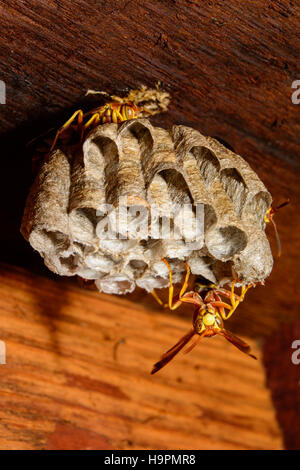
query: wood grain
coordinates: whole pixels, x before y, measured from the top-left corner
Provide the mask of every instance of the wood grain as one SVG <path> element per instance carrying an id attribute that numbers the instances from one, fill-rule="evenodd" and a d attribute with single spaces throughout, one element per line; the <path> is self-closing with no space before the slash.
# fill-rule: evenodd
<path id="1" fill-rule="evenodd" d="M 189 125 L 195 125 L 209 135 L 218 133 L 240 151 L 244 154 L 252 153 L 250 163 L 256 162 L 256 151 L 264 153 L 264 168 L 274 164 L 272 159 L 288 161 L 295 165 L 300 152 L 299 133 L 300 129 L 299 110 L 291 101 L 291 84 L 299 72 L 299 38 L 297 34 L 300 10 L 299 4 L 294 1 L 257 1 L 249 0 L 216 1 L 165 0 L 161 1 L 89 1 L 53 0 L 46 2 L 39 0 L 7 1 L 0 1 L 1 15 L 1 45 L 2 79 L 7 82 L 8 102 L 2 113 L 1 126 L 3 133 L 23 124 L 34 133 L 33 121 L 40 127 L 41 121 L 74 106 L 83 96 L 87 88 L 100 88 L 109 91 L 118 91 L 141 84 L 153 85 L 155 81 L 162 80 L 174 96 L 173 106 L 167 122 L 179 121 Z"/>
<path id="2" fill-rule="evenodd" d="M 203 340 L 202 344 L 187 356 L 181 356 L 164 370 L 154 376 L 150 375 L 151 366 L 166 349 L 190 327 L 189 320 L 155 308 L 145 308 L 141 303 L 119 297 L 103 295 L 74 286 L 71 282 L 60 279 L 55 282 L 16 268 L 0 265 L 0 307 L 1 313 L 0 336 L 7 346 L 7 365 L 0 365 L 0 449 L 278 449 L 282 447 L 282 440 L 266 385 L 262 360 L 255 361 L 242 354 L 220 338 Z M 251 340 L 254 352 L 260 356 L 259 347 Z"/>
<path id="3" fill-rule="evenodd" d="M 289 325 L 282 325 L 282 328 L 265 343 L 263 351 L 263 358 L 266 369 L 267 383 L 272 395 L 273 401 L 276 407 L 278 421 L 283 429 L 284 442 L 286 449 L 299 450 L 300 448 L 300 364 L 297 364 L 292 361 L 292 354 L 296 352 L 296 347 L 292 348 L 293 343 L 300 340 L 300 323 L 299 319 Z M 297 359 L 300 354 L 297 353 Z M 297 350 L 300 350 L 298 345 Z"/>

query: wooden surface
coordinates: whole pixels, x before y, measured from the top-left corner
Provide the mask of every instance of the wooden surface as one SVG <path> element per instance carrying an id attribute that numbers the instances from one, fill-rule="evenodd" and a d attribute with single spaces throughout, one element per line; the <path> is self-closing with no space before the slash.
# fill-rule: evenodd
<path id="1" fill-rule="evenodd" d="M 282 325 L 280 331 L 267 340 L 264 346 L 264 350 L 263 361 L 265 365 L 267 373 L 267 384 L 271 392 L 272 396 L 277 412 L 277 418 L 280 425 L 282 427 L 285 447 L 288 449 L 300 450 L 300 422 L 299 418 L 300 414 L 300 376 L 299 372 L 300 364 L 293 363 L 291 355 L 297 351 L 291 346 L 295 340 L 300 340 L 300 319 L 288 325 Z M 296 357 L 300 357 L 299 352 Z"/>
<path id="2" fill-rule="evenodd" d="M 7 365 L 0 365 L 0 449 L 278 449 L 282 447 L 282 440 L 269 393 L 266 388 L 263 364 L 242 354 L 220 338 L 207 339 L 188 356 L 181 356 L 156 376 L 150 376 L 151 367 L 165 349 L 169 347 L 190 328 L 190 319 L 159 310 L 147 297 L 143 303 L 114 296 L 101 295 L 78 287 L 72 282 L 63 280 L 54 281 L 2 265 L 0 271 L 0 308 L 1 314 L 0 337 L 7 344 Z M 254 351 L 260 356 L 259 347 L 251 340 Z"/>
<path id="3" fill-rule="evenodd" d="M 300 105 L 291 103 L 292 81 L 300 79 L 299 58 L 300 39 L 298 33 L 300 7 L 298 2 L 274 0 L 191 1 L 187 0 L 83 1 L 0 0 L 0 79 L 6 81 L 7 105 L 0 105 L 0 136 L 1 148 L 0 261 L 27 268 L 28 274 L 5 268 L 2 286 L 0 333 L 8 343 L 9 365 L 0 367 L 6 403 L 0 410 L 4 415 L 1 447 L 39 448 L 48 446 L 137 447 L 229 447 L 279 448 L 281 444 L 268 392 L 263 383 L 267 377 L 286 446 L 299 447 L 299 441 L 291 438 L 289 422 L 300 419 L 296 398 L 299 365 L 287 379 L 285 365 L 278 358 L 285 353 L 285 327 L 296 340 L 296 321 L 300 310 L 299 295 L 300 231 L 299 206 Z M 182 316 L 160 312 L 152 300 L 139 291 L 126 298 L 107 297 L 80 290 L 74 280 L 57 279 L 44 267 L 41 259 L 21 237 L 19 227 L 26 196 L 32 179 L 31 166 L 32 149 L 25 144 L 51 127 L 58 127 L 79 105 L 88 110 L 99 98 L 83 98 L 87 89 L 92 88 L 119 94 L 142 84 L 153 86 L 159 79 L 173 96 L 169 113 L 154 118 L 154 122 L 165 127 L 180 123 L 191 126 L 206 134 L 223 139 L 250 163 L 278 203 L 290 197 L 292 202 L 276 218 L 284 250 L 265 286 L 253 289 L 228 324 L 234 332 L 268 347 L 276 337 L 276 361 L 269 355 L 263 364 L 252 364 L 217 340 L 207 341 L 192 354 L 178 361 L 162 375 L 150 379 L 148 375 L 152 362 L 185 331 L 191 312 L 184 308 Z M 288 415 L 283 412 L 286 402 L 282 394 L 286 383 L 290 384 L 292 406 Z M 126 343 L 120 344 L 116 362 L 112 357 L 114 344 L 126 335 Z M 113 397 L 113 385 L 129 398 Z M 217 386 L 216 378 L 222 370 L 222 384 Z M 229 363 L 221 354 L 227 350 Z M 29 272 L 43 274 L 42 279 Z M 67 295 L 60 295 L 67 285 Z M 242 392 L 235 392 L 241 382 Z"/>

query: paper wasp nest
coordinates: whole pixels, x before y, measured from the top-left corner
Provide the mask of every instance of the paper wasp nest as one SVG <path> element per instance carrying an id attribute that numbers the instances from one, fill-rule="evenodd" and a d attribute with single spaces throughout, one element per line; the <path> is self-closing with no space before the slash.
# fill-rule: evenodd
<path id="1" fill-rule="evenodd" d="M 170 132 L 154 126 L 146 119 L 135 119 L 119 124 L 107 124 L 96 127 L 88 136 L 81 149 L 74 151 L 67 149 L 54 151 L 44 163 L 30 191 L 24 213 L 21 230 L 22 234 L 41 255 L 49 269 L 61 275 L 78 275 L 87 279 L 94 279 L 99 290 L 104 292 L 121 294 L 133 291 L 136 285 L 150 291 L 154 288 L 166 287 L 169 283 L 167 266 L 160 259 L 166 257 L 171 264 L 175 283 L 180 280 L 185 269 L 183 261 L 187 261 L 193 274 L 199 274 L 219 284 L 226 279 L 238 278 L 243 284 L 264 281 L 272 269 L 273 260 L 269 244 L 264 231 L 265 227 L 264 216 L 271 203 L 271 196 L 256 174 L 242 158 L 227 149 L 217 141 L 185 126 L 174 126 Z M 106 215 L 98 208 L 110 203 L 116 210 L 122 196 L 127 196 L 127 203 L 133 207 L 138 206 L 148 209 L 154 205 L 161 208 L 157 218 L 169 217 L 167 209 L 172 203 L 187 204 L 194 208 L 198 205 L 204 209 L 204 234 L 203 243 L 190 243 L 188 229 L 184 239 L 162 239 L 129 232 L 124 237 L 124 227 L 119 222 L 117 237 L 113 240 L 100 235 L 98 229 Z M 196 214 L 193 208 L 188 219 L 192 225 Z M 171 219 L 171 226 L 176 229 L 176 219 Z"/>

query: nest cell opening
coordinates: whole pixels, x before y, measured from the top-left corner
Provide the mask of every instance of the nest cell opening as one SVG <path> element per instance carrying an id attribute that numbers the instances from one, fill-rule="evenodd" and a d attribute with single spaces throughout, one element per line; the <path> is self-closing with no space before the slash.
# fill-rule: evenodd
<path id="1" fill-rule="evenodd" d="M 271 201 L 268 193 L 261 191 L 255 195 L 249 204 L 250 205 L 245 208 L 245 213 L 250 212 L 255 215 L 255 216 L 260 227 L 263 229 L 265 225 L 265 215 L 269 207 L 270 207 Z"/>
<path id="2" fill-rule="evenodd" d="M 36 249 L 40 251 L 50 250 L 55 252 L 59 251 L 63 251 L 68 249 L 70 244 L 69 237 L 65 234 L 61 232 L 56 230 L 51 230 L 43 229 L 38 232 L 33 232 L 31 238 L 31 242 Z"/>
<path id="3" fill-rule="evenodd" d="M 62 266 L 69 269 L 71 271 L 73 271 L 77 269 L 78 265 L 78 255 L 77 255 L 72 254 L 67 257 L 60 257 L 59 260 Z"/>
<path id="4" fill-rule="evenodd" d="M 202 177 L 206 186 L 209 188 L 218 175 L 220 168 L 220 164 L 218 160 L 214 154 L 207 148 L 203 147 L 195 147 L 190 151 L 195 157 Z"/>
<path id="5" fill-rule="evenodd" d="M 125 127 L 121 127 L 119 135 L 123 137 L 128 137 L 132 136 L 137 139 L 140 149 L 141 160 L 147 157 L 148 154 L 151 153 L 153 146 L 153 139 L 151 134 L 148 128 L 140 122 L 133 119 L 130 123 L 126 123 Z"/>
<path id="6" fill-rule="evenodd" d="M 130 293 L 134 290 L 135 286 L 135 281 L 131 280 L 125 275 L 119 274 L 121 275 L 112 275 L 96 280 L 95 283 L 99 290 L 105 293 L 110 294 L 123 294 Z"/>
<path id="7" fill-rule="evenodd" d="M 96 210 L 92 208 L 84 207 L 86 208 L 79 208 L 71 211 L 70 215 L 70 219 L 72 230 L 74 233 L 75 238 L 81 238 L 79 239 L 94 238 L 96 235 L 97 217 Z M 84 235 L 84 237 L 81 236 Z"/>
<path id="8" fill-rule="evenodd" d="M 206 240 L 206 244 L 210 252 L 216 259 L 227 260 L 231 258 L 236 254 L 242 251 L 246 247 L 247 243 L 247 238 L 245 232 L 234 226 L 228 226 L 226 227 L 221 227 L 215 230 L 209 234 Z"/>
<path id="9" fill-rule="evenodd" d="M 221 183 L 227 195 L 233 203 L 236 214 L 240 217 L 246 201 L 248 191 L 244 180 L 238 171 L 234 168 L 227 168 L 221 171 L 220 176 Z"/>

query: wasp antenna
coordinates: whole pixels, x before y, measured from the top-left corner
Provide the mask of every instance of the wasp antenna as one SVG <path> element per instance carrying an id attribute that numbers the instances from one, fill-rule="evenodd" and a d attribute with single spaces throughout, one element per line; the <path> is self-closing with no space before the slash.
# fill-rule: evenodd
<path id="1" fill-rule="evenodd" d="M 85 96 L 92 94 L 99 94 L 107 96 L 111 96 L 110 94 L 104 91 L 101 91 L 90 89 L 89 88 L 85 94 Z"/>
<path id="2" fill-rule="evenodd" d="M 278 248 L 278 255 L 277 253 L 278 258 L 280 257 L 282 252 L 282 248 L 280 239 L 276 224 L 275 223 L 272 217 L 271 220 L 271 221 L 273 225 L 274 229 L 277 242 Z"/>
<path id="3" fill-rule="evenodd" d="M 165 353 L 163 355 L 160 360 L 156 363 L 155 363 L 151 372 L 151 374 L 155 374 L 157 372 L 171 361 L 180 351 L 190 340 L 196 333 L 195 333 L 194 329 L 192 329 L 185 335 L 170 349 Z"/>
<path id="4" fill-rule="evenodd" d="M 244 341 L 240 338 L 236 336 L 228 330 L 222 329 L 223 330 L 218 330 L 217 333 L 218 334 L 226 338 L 226 340 L 233 344 L 236 347 L 241 351 L 251 357 L 257 360 L 256 356 L 250 353 L 250 346 Z"/>
<path id="5" fill-rule="evenodd" d="M 290 203 L 290 199 L 289 198 L 274 209 L 276 210 L 276 211 L 284 207 Z"/>

